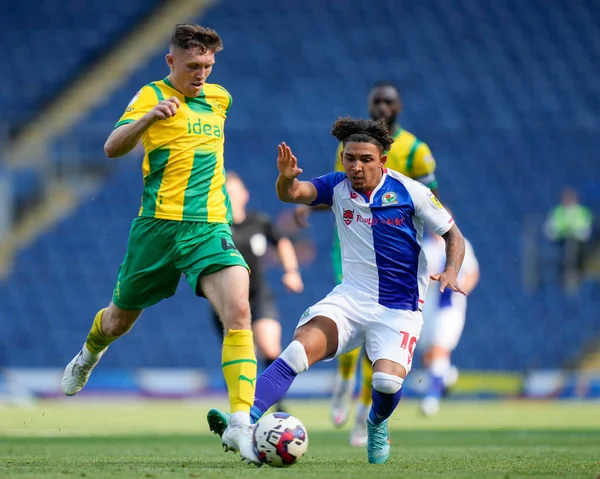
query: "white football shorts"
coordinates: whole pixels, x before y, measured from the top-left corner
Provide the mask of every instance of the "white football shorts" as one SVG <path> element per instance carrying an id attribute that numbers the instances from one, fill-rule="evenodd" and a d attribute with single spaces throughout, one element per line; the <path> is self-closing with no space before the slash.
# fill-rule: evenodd
<path id="1" fill-rule="evenodd" d="M 423 324 L 423 319 L 420 311 L 410 311 L 389 309 L 379 304 L 362 292 L 343 283 L 334 288 L 325 298 L 306 310 L 299 321 L 297 328 L 305 324 L 318 315 L 330 318 L 336 323 L 338 331 L 338 349 L 334 356 L 324 359 L 328 361 L 364 345 L 368 356 L 372 363 L 380 359 L 387 359 L 402 365 L 408 374 L 411 368 L 413 355 Z"/>
<path id="2" fill-rule="evenodd" d="M 434 308 L 428 309 L 427 304 L 424 313 L 425 320 L 419 347 L 421 352 L 425 348 L 433 346 L 437 346 L 451 352 L 455 349 L 458 344 L 464 328 L 466 316 L 466 308 L 461 305 L 441 308 Z"/>

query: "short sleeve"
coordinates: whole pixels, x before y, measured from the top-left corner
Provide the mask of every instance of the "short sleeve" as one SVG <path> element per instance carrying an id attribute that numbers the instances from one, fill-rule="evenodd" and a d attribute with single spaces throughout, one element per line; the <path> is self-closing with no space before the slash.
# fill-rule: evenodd
<path id="1" fill-rule="evenodd" d="M 412 178 L 418 181 L 431 189 L 437 188 L 437 180 L 435 174 L 436 166 L 436 162 L 428 145 L 424 143 L 420 143 L 417 148 L 415 153 L 411 172 L 412 174 Z"/>
<path id="2" fill-rule="evenodd" d="M 226 116 L 227 115 L 232 105 L 233 101 L 231 94 L 225 88 L 220 85 L 214 84 L 220 91 L 222 95 L 218 95 L 218 101 L 221 107 L 224 111 Z"/>
<path id="3" fill-rule="evenodd" d="M 310 206 L 321 204 L 326 204 L 330 206 L 333 204 L 333 191 L 336 185 L 343 181 L 346 177 L 345 173 L 337 172 L 333 172 L 310 180 L 317 190 L 317 197 Z"/>
<path id="4" fill-rule="evenodd" d="M 409 190 L 412 197 L 415 208 L 415 215 L 422 220 L 431 231 L 440 236 L 448 232 L 454 223 L 454 220 L 441 203 L 431 191 L 430 189 L 416 182 L 412 182 L 414 186 Z"/>
<path id="5" fill-rule="evenodd" d="M 344 144 L 340 143 L 336 151 L 336 156 L 334 166 L 334 171 L 339 172 L 344 172 L 343 164 L 342 161 L 342 157 L 343 145 Z"/>
<path id="6" fill-rule="evenodd" d="M 154 87 L 150 85 L 146 85 L 136 93 L 127 106 L 125 111 L 115 126 L 116 128 L 125 124 L 130 123 L 139 119 L 151 110 L 160 101 Z"/>

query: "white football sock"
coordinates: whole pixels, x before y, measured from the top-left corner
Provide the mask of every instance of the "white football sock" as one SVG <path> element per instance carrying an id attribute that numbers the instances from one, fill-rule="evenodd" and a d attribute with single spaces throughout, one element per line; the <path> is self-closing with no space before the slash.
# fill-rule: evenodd
<path id="1" fill-rule="evenodd" d="M 232 413 L 230 417 L 230 421 L 229 424 L 235 427 L 250 425 L 250 416 L 248 412 L 242 411 L 237 411 L 239 412 Z"/>

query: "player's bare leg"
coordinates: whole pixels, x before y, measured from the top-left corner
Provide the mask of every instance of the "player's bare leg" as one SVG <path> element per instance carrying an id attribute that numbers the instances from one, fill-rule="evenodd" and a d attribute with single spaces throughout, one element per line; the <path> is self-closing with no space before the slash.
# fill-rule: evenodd
<path id="1" fill-rule="evenodd" d="M 103 309 L 96 314 L 91 330 L 82 349 L 66 367 L 61 382 L 61 386 L 65 395 L 72 396 L 78 393 L 86 384 L 93 369 L 105 352 L 110 343 L 130 330 L 142 311 L 138 310 L 129 311 L 118 308 L 112 301 L 108 308 Z"/>
<path id="2" fill-rule="evenodd" d="M 249 411 L 253 403 L 254 397 L 257 367 L 251 323 L 249 300 L 249 278 L 247 269 L 241 266 L 231 266 L 209 275 L 201 276 L 199 286 L 217 313 L 223 324 L 225 334 L 222 353 L 222 367 L 228 390 L 231 415 L 228 417 L 216 410 L 210 410 L 207 419 L 211 430 L 221 436 L 223 446 L 226 451 L 240 452 L 241 458 L 250 463 L 261 464 L 254 451 Z"/>

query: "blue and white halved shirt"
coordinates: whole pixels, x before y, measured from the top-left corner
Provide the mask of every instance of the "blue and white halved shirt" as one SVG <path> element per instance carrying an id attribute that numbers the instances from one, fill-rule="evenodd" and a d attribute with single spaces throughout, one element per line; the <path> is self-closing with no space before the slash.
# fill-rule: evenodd
<path id="1" fill-rule="evenodd" d="M 429 280 L 426 258 L 422 248 L 424 224 L 439 236 L 445 234 L 453 225 L 452 218 L 427 187 L 393 170 L 384 169 L 384 173 L 378 186 L 368 195 L 353 190 L 351 182 L 343 172 L 330 173 L 311 180 L 318 192 L 317 198 L 312 204 L 330 204 L 335 215 L 338 235 L 341 243 L 343 282 L 365 293 L 375 301 L 388 308 L 414 311 L 421 308 L 424 301 Z"/>

